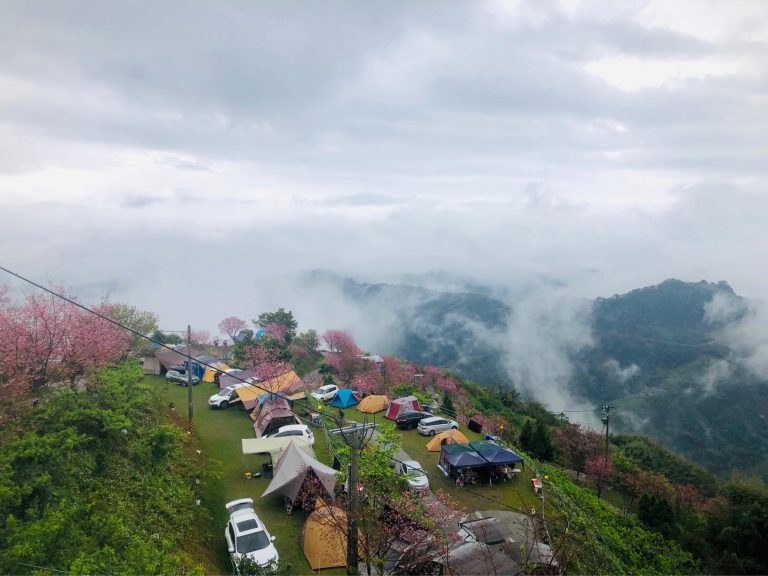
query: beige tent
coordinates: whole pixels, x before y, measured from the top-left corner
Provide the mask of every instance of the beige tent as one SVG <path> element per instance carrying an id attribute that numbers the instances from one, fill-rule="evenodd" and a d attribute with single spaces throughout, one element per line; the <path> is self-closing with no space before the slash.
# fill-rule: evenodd
<path id="1" fill-rule="evenodd" d="M 295 436 L 286 436 L 288 437 L 270 438 L 254 438 L 242 439 L 242 451 L 243 455 L 254 454 L 270 454 L 273 464 L 277 463 L 279 458 L 289 445 L 293 444 L 310 456 L 314 458 L 315 454 L 312 448 L 305 439 Z"/>
<path id="2" fill-rule="evenodd" d="M 469 444 L 469 440 L 463 433 L 458 430 L 452 429 L 436 435 L 426 444 L 427 451 L 434 451 L 438 452 L 441 451 L 441 446 L 445 444 Z"/>
<path id="3" fill-rule="evenodd" d="M 390 400 L 385 396 L 381 395 L 371 395 L 363 399 L 357 406 L 357 410 L 366 413 L 375 413 L 387 409 Z"/>
<path id="4" fill-rule="evenodd" d="M 345 512 L 339 507 L 322 503 L 308 517 L 301 531 L 299 538 L 299 544 L 313 570 L 346 566 L 347 542 L 347 517 Z"/>
<path id="5" fill-rule="evenodd" d="M 262 497 L 275 493 L 281 494 L 295 502 L 307 475 L 312 471 L 325 489 L 328 498 L 333 499 L 335 495 L 334 490 L 338 471 L 320 462 L 300 449 L 295 444 L 291 443 L 285 449 L 274 466 L 274 474 L 272 480 L 263 494 Z"/>

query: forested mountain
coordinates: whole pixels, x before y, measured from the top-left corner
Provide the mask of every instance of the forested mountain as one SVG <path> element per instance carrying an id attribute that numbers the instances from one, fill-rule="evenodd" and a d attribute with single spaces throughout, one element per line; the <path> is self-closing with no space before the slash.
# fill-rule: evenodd
<path id="1" fill-rule="evenodd" d="M 574 397 L 599 406 L 607 402 L 615 406 L 614 430 L 646 434 L 709 469 L 725 476 L 735 469 L 768 477 L 768 440 L 763 432 L 768 412 L 768 381 L 749 359 L 749 347 L 743 346 L 751 310 L 749 302 L 735 294 L 727 283 L 691 283 L 670 279 L 658 285 L 607 298 L 568 304 L 586 313 L 564 316 L 538 303 L 539 309 L 532 322 L 518 322 L 527 312 L 528 300 L 494 298 L 490 290 L 475 285 L 443 291 L 402 284 L 366 284 L 316 271 L 311 278 L 337 283 L 346 298 L 365 309 L 388 310 L 397 317 L 401 332 L 388 339 L 389 348 L 375 351 L 392 353 L 418 363 L 444 366 L 464 377 L 485 385 L 506 384 L 535 396 L 536 389 L 524 376 L 548 361 L 553 352 L 535 359 L 535 345 L 527 356 L 517 350 L 535 338 L 538 346 L 555 348 L 556 357 L 570 367 L 561 385 Z M 588 337 L 569 342 L 558 340 L 569 332 L 582 332 Z M 741 348 L 734 343 L 733 333 L 740 334 Z M 536 336 L 543 326 L 549 330 Z"/>

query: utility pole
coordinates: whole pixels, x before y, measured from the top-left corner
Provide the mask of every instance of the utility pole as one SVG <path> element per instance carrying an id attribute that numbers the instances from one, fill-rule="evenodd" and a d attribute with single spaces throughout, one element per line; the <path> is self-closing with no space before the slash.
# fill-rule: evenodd
<path id="1" fill-rule="evenodd" d="M 599 499 L 601 496 L 602 487 L 605 481 L 604 475 L 607 473 L 609 457 L 609 433 L 610 413 L 612 406 L 607 404 L 601 407 L 606 416 L 601 419 L 605 427 L 605 439 L 604 458 L 600 481 L 597 487 L 597 495 Z"/>
<path id="2" fill-rule="evenodd" d="M 612 406 L 606 404 L 601 408 L 606 415 L 602 420 L 605 426 L 605 446 L 604 455 L 605 461 L 607 464 L 609 453 L 609 431 L 610 413 Z"/>
<path id="3" fill-rule="evenodd" d="M 192 434 L 193 430 L 193 394 L 192 371 L 191 342 L 191 326 L 188 324 L 187 335 L 187 376 L 188 398 L 188 434 Z"/>
<path id="4" fill-rule="evenodd" d="M 358 469 L 360 452 L 373 436 L 368 437 L 368 428 L 365 421 L 363 426 L 356 430 L 342 433 L 344 441 L 350 447 L 349 481 L 348 492 L 349 492 L 347 516 L 347 576 L 358 576 L 358 527 L 357 523 L 359 499 L 358 486 Z"/>

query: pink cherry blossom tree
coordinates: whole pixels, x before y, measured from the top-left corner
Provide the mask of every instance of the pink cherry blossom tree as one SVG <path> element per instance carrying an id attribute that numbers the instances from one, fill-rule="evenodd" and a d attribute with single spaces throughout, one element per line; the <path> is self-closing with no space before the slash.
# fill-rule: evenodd
<path id="1" fill-rule="evenodd" d="M 220 332 L 226 335 L 232 341 L 237 334 L 237 333 L 247 327 L 247 323 L 243 320 L 234 316 L 230 316 L 221 321 L 218 326 Z"/>
<path id="2" fill-rule="evenodd" d="M 349 332 L 342 330 L 328 330 L 323 334 L 323 338 L 327 345 L 329 350 L 325 357 L 327 362 L 337 373 L 345 385 L 349 386 L 356 375 L 362 371 L 364 367 L 364 362 L 362 359 L 362 352 Z"/>

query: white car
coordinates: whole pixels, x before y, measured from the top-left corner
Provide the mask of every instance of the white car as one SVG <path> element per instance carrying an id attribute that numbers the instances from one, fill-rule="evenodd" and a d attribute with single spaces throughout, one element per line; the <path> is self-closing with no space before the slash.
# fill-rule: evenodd
<path id="1" fill-rule="evenodd" d="M 224 409 L 231 405 L 241 402 L 241 399 L 235 390 L 241 387 L 249 385 L 245 383 L 238 384 L 234 384 L 222 389 L 218 392 L 210 397 L 207 404 L 212 408 L 219 408 Z"/>
<path id="2" fill-rule="evenodd" d="M 411 460 L 400 462 L 398 462 L 397 467 L 398 473 L 403 476 L 409 488 L 413 490 L 421 492 L 429 490 L 429 482 L 424 470 L 419 462 Z"/>
<path id="3" fill-rule="evenodd" d="M 417 428 L 422 435 L 432 435 L 452 429 L 458 429 L 458 424 L 456 421 L 450 420 L 440 417 L 428 417 L 430 418 L 425 418 L 419 421 Z"/>
<path id="4" fill-rule="evenodd" d="M 332 384 L 330 385 L 326 385 L 319 388 L 311 394 L 313 398 L 319 401 L 323 401 L 332 400 L 336 395 L 338 391 L 338 386 Z"/>
<path id="5" fill-rule="evenodd" d="M 303 438 L 308 442 L 310 446 L 313 445 L 315 440 L 312 432 L 307 425 L 301 424 L 295 424 L 291 425 L 286 425 L 279 428 L 277 432 L 267 435 L 266 438 L 276 438 L 294 436 Z"/>
<path id="6" fill-rule="evenodd" d="M 267 530 L 253 510 L 253 501 L 250 497 L 233 501 L 226 504 L 226 508 L 231 514 L 225 530 L 225 536 L 231 560 L 236 572 L 239 572 L 238 566 L 243 559 L 247 558 L 262 567 L 271 566 L 276 566 L 279 560 L 279 555 L 273 543 L 275 539 Z"/>

